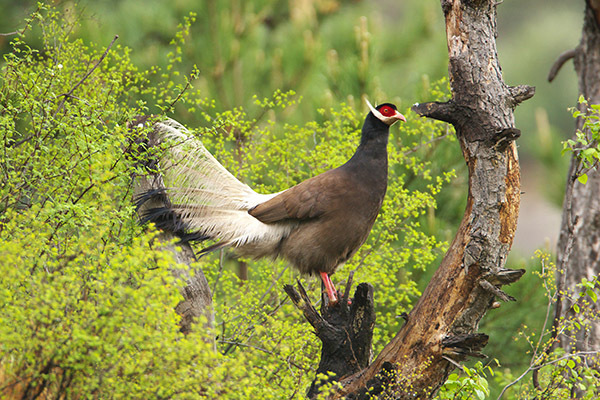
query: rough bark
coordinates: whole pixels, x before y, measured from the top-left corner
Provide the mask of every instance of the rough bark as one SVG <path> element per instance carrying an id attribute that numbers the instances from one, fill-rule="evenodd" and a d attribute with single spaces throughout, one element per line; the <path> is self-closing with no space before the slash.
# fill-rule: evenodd
<path id="1" fill-rule="evenodd" d="M 186 334 L 190 332 L 193 324 L 202 318 L 204 323 L 204 328 L 209 330 L 213 328 L 214 322 L 214 315 L 212 305 L 212 298 L 210 288 L 203 272 L 200 268 L 193 268 L 192 265 L 196 260 L 195 254 L 189 243 L 177 243 L 177 238 L 171 234 L 164 232 L 159 235 L 157 240 L 161 248 L 172 252 L 176 263 L 187 265 L 187 269 L 172 267 L 170 269 L 171 273 L 185 283 L 179 290 L 184 299 L 176 306 L 175 310 L 182 318 L 180 322 L 181 331 Z"/>
<path id="2" fill-rule="evenodd" d="M 370 284 L 364 283 L 359 284 L 356 290 L 354 298 L 349 302 L 348 294 L 351 283 L 350 279 L 346 292 L 336 307 L 328 306 L 327 296 L 323 294 L 323 300 L 320 315 L 315 309 L 302 285 L 298 282 L 298 291 L 288 284 L 283 288 L 293 302 L 303 313 L 308 322 L 314 327 L 316 336 L 323 342 L 320 363 L 316 374 L 329 374 L 328 380 L 315 379 L 312 384 L 307 394 L 310 399 L 318 395 L 321 385 L 330 380 L 338 380 L 342 377 L 362 370 L 370 363 L 372 353 L 371 349 L 375 315 L 373 301 L 373 288 Z"/>
<path id="3" fill-rule="evenodd" d="M 555 328 L 561 320 L 575 318 L 573 304 L 585 301 L 585 296 L 580 296 L 581 289 L 576 286 L 585 278 L 591 280 L 600 275 L 600 172 L 597 168 L 587 172 L 588 180 L 586 184 L 582 184 L 577 180 L 578 158 L 573 156 L 568 174 L 561 229 L 557 249 L 557 264 L 560 270 L 557 278 L 558 288 L 561 294 L 557 302 L 555 321 Z M 600 1 L 596 0 L 587 0 L 581 40 L 579 46 L 573 51 L 575 68 L 578 77 L 579 91 L 590 104 L 600 104 Z M 563 332 L 557 336 L 559 345 L 570 353 L 596 351 L 600 351 L 600 302 L 593 303 L 589 300 L 584 312 L 579 314 L 582 329 L 574 333 Z M 600 360 L 596 357 L 583 361 L 590 365 L 596 364 L 596 369 Z M 576 120 L 576 131 L 583 129 L 583 119 Z M 581 111 L 586 113 L 585 106 L 580 105 Z"/>
<path id="4" fill-rule="evenodd" d="M 525 271 L 504 269 L 504 265 L 514 237 L 520 201 L 520 172 L 514 140 L 521 134 L 514 126 L 513 109 L 521 102 L 533 96 L 534 89 L 527 86 L 509 87 L 503 82 L 496 52 L 496 2 L 483 0 L 441 0 L 445 17 L 449 58 L 449 73 L 453 99 L 445 103 L 416 104 L 413 108 L 418 114 L 448 122 L 454 125 L 469 172 L 469 187 L 466 210 L 454 240 L 422 296 L 409 315 L 406 324 L 368 367 L 341 380 L 342 388 L 331 398 L 384 398 L 411 399 L 432 397 L 458 362 L 469 356 L 480 356 L 479 350 L 487 343 L 487 335 L 477 333 L 478 323 L 498 298 L 504 300 L 515 300 L 502 291 L 501 286 L 515 282 Z"/>

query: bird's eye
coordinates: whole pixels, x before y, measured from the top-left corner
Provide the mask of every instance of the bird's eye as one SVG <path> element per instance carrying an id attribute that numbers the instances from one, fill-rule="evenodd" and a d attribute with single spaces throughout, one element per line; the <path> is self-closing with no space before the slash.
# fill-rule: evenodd
<path id="1" fill-rule="evenodd" d="M 395 111 L 390 107 L 388 106 L 384 106 L 379 109 L 379 110 L 382 115 L 386 117 L 390 117 L 394 115 L 395 115 Z"/>

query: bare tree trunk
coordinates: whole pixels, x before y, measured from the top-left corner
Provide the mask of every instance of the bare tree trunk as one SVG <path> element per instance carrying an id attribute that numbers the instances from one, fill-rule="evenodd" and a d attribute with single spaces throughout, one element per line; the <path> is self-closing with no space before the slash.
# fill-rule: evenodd
<path id="1" fill-rule="evenodd" d="M 469 356 L 480 356 L 479 350 L 487 344 L 488 335 L 477 333 L 479 321 L 489 309 L 500 305 L 494 299 L 515 300 L 500 289 L 504 285 L 514 282 L 522 276 L 524 270 L 511 270 L 503 268 L 514 238 L 520 201 L 520 172 L 514 140 L 521 134 L 514 126 L 513 110 L 521 102 L 533 96 L 534 88 L 526 86 L 510 87 L 503 82 L 496 52 L 496 0 L 442 0 L 441 5 L 445 16 L 449 59 L 449 72 L 453 98 L 445 103 L 416 104 L 413 108 L 418 114 L 448 122 L 454 125 L 469 172 L 469 187 L 466 211 L 455 238 L 424 293 L 409 315 L 406 324 L 368 367 L 341 380 L 341 388 L 333 398 L 369 398 L 422 399 L 432 397 L 458 362 Z"/>
<path id="2" fill-rule="evenodd" d="M 203 319 L 204 327 L 208 330 L 213 328 L 214 322 L 214 315 L 212 305 L 212 298 L 209 285 L 202 270 L 199 268 L 192 269 L 191 266 L 196 260 L 195 254 L 189 243 L 177 243 L 177 237 L 167 232 L 162 232 L 157 240 L 162 249 L 172 252 L 176 263 L 187 265 L 189 269 L 171 267 L 170 269 L 173 275 L 183 280 L 186 283 L 179 289 L 183 299 L 175 308 L 176 312 L 181 316 L 182 320 L 180 321 L 181 331 L 186 334 L 192 330 L 192 325 L 201 318 Z M 213 340 L 212 335 L 206 339 Z"/>
<path id="3" fill-rule="evenodd" d="M 583 329 L 573 332 L 562 331 L 557 337 L 559 345 L 570 353 L 596 351 L 600 351 L 600 302 L 589 301 L 583 312 L 576 314 L 572 305 L 585 301 L 586 296 L 581 294 L 582 290 L 576 286 L 585 278 L 592 280 L 600 274 L 600 172 L 597 168 L 587 172 L 588 180 L 586 184 L 581 184 L 578 180 L 579 161 L 574 154 L 568 174 L 561 229 L 558 244 L 557 264 L 559 271 L 557 278 L 559 292 L 554 325 L 556 330 L 560 320 L 579 318 Z M 587 0 L 582 35 L 579 46 L 573 51 L 564 53 L 574 57 L 575 69 L 578 75 L 579 91 L 590 104 L 600 104 L 600 0 Z M 550 77 L 551 79 L 566 59 L 560 57 Z M 583 119 L 578 118 L 576 122 L 576 132 L 583 128 Z M 585 105 L 580 105 L 581 111 L 587 113 Z M 585 361 L 590 366 L 594 361 L 589 359 Z M 594 360 L 598 363 L 598 355 Z"/>

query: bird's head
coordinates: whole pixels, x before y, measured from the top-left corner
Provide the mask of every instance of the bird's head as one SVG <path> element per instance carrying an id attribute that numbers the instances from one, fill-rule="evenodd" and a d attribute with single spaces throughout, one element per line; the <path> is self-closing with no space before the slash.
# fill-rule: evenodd
<path id="1" fill-rule="evenodd" d="M 397 108 L 394 104 L 386 103 L 373 107 L 367 99 L 365 100 L 372 114 L 379 120 L 389 127 L 399 120 L 406 122 L 406 118 L 399 112 L 398 113 Z"/>

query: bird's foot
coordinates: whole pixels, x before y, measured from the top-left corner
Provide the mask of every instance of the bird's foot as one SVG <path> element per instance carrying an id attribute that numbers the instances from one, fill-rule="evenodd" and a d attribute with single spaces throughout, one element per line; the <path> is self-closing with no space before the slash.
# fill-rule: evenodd
<path id="1" fill-rule="evenodd" d="M 320 275 L 322 280 L 325 287 L 326 292 L 329 299 L 329 304 L 330 306 L 334 306 L 338 301 L 338 294 L 329 276 L 326 272 L 320 272 Z"/>

